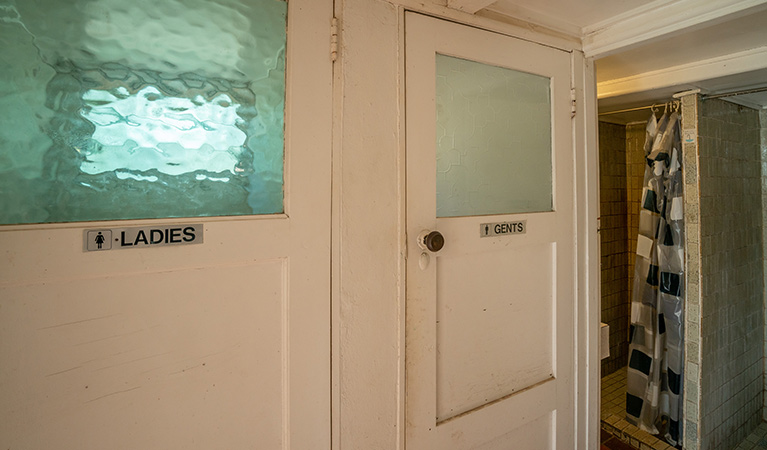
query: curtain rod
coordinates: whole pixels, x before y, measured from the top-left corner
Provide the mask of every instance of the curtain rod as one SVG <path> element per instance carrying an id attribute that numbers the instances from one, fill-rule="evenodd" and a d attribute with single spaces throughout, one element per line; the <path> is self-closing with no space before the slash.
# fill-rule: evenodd
<path id="1" fill-rule="evenodd" d="M 646 109 L 651 109 L 658 108 L 671 105 L 675 105 L 681 103 L 677 100 L 675 100 L 665 103 L 655 103 L 651 105 L 639 107 L 623 109 L 619 110 L 612 111 L 599 113 L 598 116 L 616 114 L 629 112 L 638 111 Z"/>
<path id="2" fill-rule="evenodd" d="M 713 99 L 722 98 L 740 95 L 744 95 L 763 92 L 767 91 L 767 87 L 763 87 L 761 88 L 756 88 L 717 94 L 704 94 L 700 97 L 704 99 Z M 645 106 L 612 111 L 600 113 L 598 114 L 599 116 L 623 113 L 644 110 L 665 105 L 665 102 L 660 104 L 656 104 Z M 678 102 L 678 100 L 674 100 L 673 102 Z"/>
<path id="3" fill-rule="evenodd" d="M 654 106 L 650 105 L 649 106 L 645 106 L 612 111 L 599 113 L 598 115 L 600 116 L 605 115 L 617 114 L 621 113 L 637 111 L 646 109 L 650 109 Z"/>
<path id="4" fill-rule="evenodd" d="M 704 94 L 702 97 L 705 99 L 712 99 L 721 98 L 740 95 L 745 95 L 754 93 L 758 93 L 767 91 L 767 87 L 763 87 L 761 88 L 757 88 L 730 92 L 718 94 L 714 94 L 710 95 Z"/>

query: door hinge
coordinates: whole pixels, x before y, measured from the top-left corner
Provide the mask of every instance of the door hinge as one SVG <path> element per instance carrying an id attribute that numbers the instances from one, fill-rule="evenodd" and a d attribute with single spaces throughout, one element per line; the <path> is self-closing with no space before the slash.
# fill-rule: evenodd
<path id="1" fill-rule="evenodd" d="M 331 61 L 334 62 L 337 60 L 338 48 L 338 19 L 334 16 L 331 21 L 331 32 L 330 51 Z"/>
<path id="2" fill-rule="evenodd" d="M 576 98 L 576 90 L 575 88 L 571 88 L 571 118 L 574 118 L 576 115 L 576 107 L 577 103 Z"/>

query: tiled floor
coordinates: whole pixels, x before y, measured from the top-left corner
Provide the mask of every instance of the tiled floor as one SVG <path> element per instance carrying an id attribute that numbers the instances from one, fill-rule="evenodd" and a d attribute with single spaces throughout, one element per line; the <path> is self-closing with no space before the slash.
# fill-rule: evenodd
<path id="1" fill-rule="evenodd" d="M 625 369 L 621 369 L 613 373 L 602 378 L 601 390 L 602 394 L 601 401 L 601 417 L 603 421 L 610 415 L 622 416 L 625 415 L 626 401 L 626 385 L 627 373 Z"/>
<path id="2" fill-rule="evenodd" d="M 602 424 L 602 429 L 626 443 L 640 450 L 675 450 L 673 447 L 631 424 L 625 420 L 626 378 L 626 369 L 621 369 L 602 378 L 601 418 Z"/>
<path id="3" fill-rule="evenodd" d="M 762 422 L 755 431 L 750 434 L 741 444 L 736 447 L 736 450 L 758 450 L 767 449 L 767 423 Z"/>
<path id="4" fill-rule="evenodd" d="M 622 369 L 602 378 L 601 420 L 603 430 L 640 450 L 675 450 L 671 446 L 629 423 L 625 419 L 626 370 Z M 762 422 L 755 431 L 750 434 L 735 450 L 767 450 L 767 422 Z"/>
<path id="5" fill-rule="evenodd" d="M 637 450 L 637 449 L 625 443 L 616 437 L 608 433 L 602 428 L 601 435 L 600 450 Z"/>

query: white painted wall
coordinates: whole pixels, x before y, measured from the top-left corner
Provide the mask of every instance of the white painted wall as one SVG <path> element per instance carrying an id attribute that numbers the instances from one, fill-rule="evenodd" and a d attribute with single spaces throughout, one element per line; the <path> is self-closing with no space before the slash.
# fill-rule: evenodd
<path id="1" fill-rule="evenodd" d="M 334 222 L 334 293 L 334 332 L 337 348 L 334 352 L 337 384 L 334 422 L 339 429 L 334 446 L 345 449 L 395 449 L 401 447 L 402 343 L 400 327 L 403 315 L 403 283 L 402 226 L 404 221 L 402 203 L 402 158 L 400 104 L 400 16 L 396 7 L 386 2 L 364 0 L 344 2 L 340 14 L 340 58 L 336 65 L 337 75 L 336 100 L 342 119 L 334 156 L 335 215 Z"/>

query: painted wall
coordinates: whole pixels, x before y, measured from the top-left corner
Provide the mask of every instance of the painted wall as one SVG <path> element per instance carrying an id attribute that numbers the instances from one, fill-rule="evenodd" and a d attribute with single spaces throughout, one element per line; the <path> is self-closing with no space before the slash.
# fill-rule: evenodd
<path id="1" fill-rule="evenodd" d="M 699 118 L 700 256 L 701 348 L 700 383 L 700 449 L 732 448 L 743 440 L 762 420 L 764 309 L 763 305 L 762 186 L 759 116 L 757 111 L 719 100 L 706 100 L 701 103 Z"/>
<path id="2" fill-rule="evenodd" d="M 384 1 L 345 1 L 340 20 L 340 68 L 336 94 L 343 118 L 339 147 L 334 158 L 334 183 L 337 196 L 333 239 L 336 243 L 334 327 L 339 355 L 336 364 L 337 447 L 345 449 L 396 449 L 402 446 L 403 353 L 402 340 L 404 254 L 401 250 L 403 236 L 402 157 L 400 115 L 401 63 L 399 55 L 400 36 L 398 8 Z"/>

